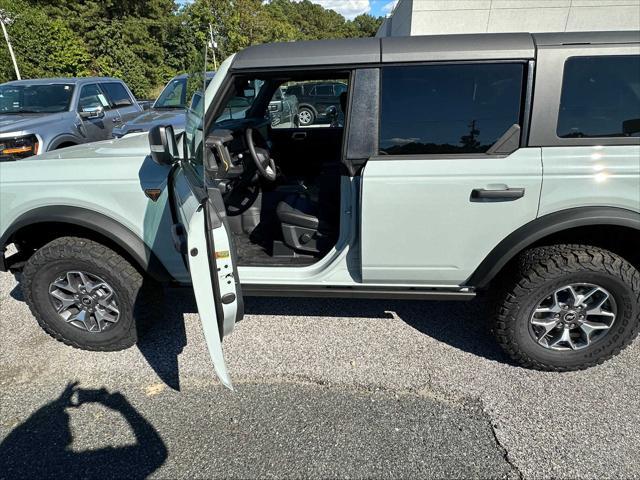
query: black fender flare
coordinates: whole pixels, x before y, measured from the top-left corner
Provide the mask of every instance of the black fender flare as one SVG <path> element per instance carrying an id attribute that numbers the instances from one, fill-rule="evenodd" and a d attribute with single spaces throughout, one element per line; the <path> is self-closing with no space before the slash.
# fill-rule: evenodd
<path id="1" fill-rule="evenodd" d="M 0 252 L 5 249 L 14 234 L 23 228 L 41 223 L 64 223 L 76 225 L 92 231 L 112 241 L 128 254 L 137 264 L 155 280 L 163 282 L 167 282 L 173 279 L 154 252 L 145 244 L 141 238 L 116 220 L 101 213 L 80 207 L 63 205 L 59 206 L 50 205 L 33 209 L 19 216 L 7 229 L 0 238 Z"/>
<path id="2" fill-rule="evenodd" d="M 630 228 L 640 231 L 640 213 L 622 208 L 614 207 L 577 207 L 552 213 L 539 217 L 519 228 L 502 240 L 485 258 L 465 284 L 478 289 L 484 289 L 508 262 L 521 252 L 538 241 L 550 235 L 577 227 L 588 226 L 621 226 Z"/>

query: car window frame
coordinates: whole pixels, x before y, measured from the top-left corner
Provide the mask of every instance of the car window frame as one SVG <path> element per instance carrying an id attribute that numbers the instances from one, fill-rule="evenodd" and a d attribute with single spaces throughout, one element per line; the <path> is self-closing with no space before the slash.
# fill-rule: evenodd
<path id="1" fill-rule="evenodd" d="M 536 61 L 528 58 L 514 59 L 480 60 L 434 61 L 422 62 L 389 62 L 380 64 L 379 75 L 379 93 L 377 117 L 378 121 L 378 129 L 376 141 L 376 153 L 369 160 L 389 160 L 395 158 L 399 160 L 416 159 L 436 159 L 503 158 L 514 153 L 493 153 L 489 151 L 480 153 L 426 153 L 404 154 L 388 154 L 380 151 L 380 137 L 382 129 L 382 106 L 383 84 L 382 79 L 384 67 L 400 67 L 466 65 L 499 64 L 523 64 L 522 84 L 520 95 L 520 117 L 518 121 L 520 128 L 519 148 L 523 148 L 528 146 L 532 97 L 536 67 Z"/>
<path id="2" fill-rule="evenodd" d="M 565 61 L 571 57 L 620 56 L 638 55 L 639 44 L 600 44 L 578 45 L 564 45 L 560 47 L 539 47 L 534 88 L 535 94 L 533 99 L 529 140 L 529 145 L 542 147 L 563 146 L 604 146 L 627 145 L 640 145 L 640 137 L 578 137 L 566 138 L 558 137 L 556 132 L 559 114 Z"/>

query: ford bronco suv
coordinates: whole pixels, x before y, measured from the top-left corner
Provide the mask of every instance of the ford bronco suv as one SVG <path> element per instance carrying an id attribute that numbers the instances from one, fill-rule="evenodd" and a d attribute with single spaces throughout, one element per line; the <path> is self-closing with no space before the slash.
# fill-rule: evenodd
<path id="1" fill-rule="evenodd" d="M 58 341 L 87 350 L 118 350 L 136 343 L 138 322 L 154 307 L 159 283 L 192 285 L 213 364 L 222 383 L 231 387 L 221 343 L 243 314 L 243 295 L 347 297 L 464 300 L 488 293 L 495 299 L 494 330 L 498 340 L 515 362 L 531 368 L 560 371 L 582 369 L 612 358 L 634 339 L 640 321 L 640 32 L 553 34 L 491 34 L 333 40 L 252 46 L 225 60 L 205 91 L 202 122 L 188 122 L 185 132 L 176 136 L 171 127 L 155 127 L 149 132 L 48 153 L 26 161 L 0 164 L 0 246 L 15 245 L 16 254 L 2 257 L 2 268 L 20 272 L 25 298 L 39 324 Z M 345 83 L 344 126 L 272 126 L 268 113 L 273 96 L 283 84 L 327 81 Z M 229 104 L 246 104 L 238 115 L 222 115 Z"/>

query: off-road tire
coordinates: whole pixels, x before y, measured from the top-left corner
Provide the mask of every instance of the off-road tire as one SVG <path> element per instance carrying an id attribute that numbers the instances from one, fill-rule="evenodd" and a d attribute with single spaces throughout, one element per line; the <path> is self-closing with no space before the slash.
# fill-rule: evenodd
<path id="1" fill-rule="evenodd" d="M 55 339 L 75 348 L 96 351 L 114 351 L 126 349 L 136 343 L 140 327 L 147 323 L 149 315 L 157 315 L 160 307 L 162 293 L 157 284 L 146 281 L 141 273 L 120 255 L 104 245 L 91 240 L 74 237 L 62 237 L 52 241 L 35 252 L 25 264 L 21 281 L 25 299 L 32 313 L 42 328 Z M 115 289 L 119 302 L 120 318 L 110 329 L 97 333 L 87 332 L 65 322 L 56 312 L 49 298 L 49 285 L 61 273 L 75 270 L 83 271 L 99 276 Z"/>
<path id="2" fill-rule="evenodd" d="M 623 258 L 607 250 L 590 246 L 565 244 L 535 248 L 524 252 L 502 276 L 497 291 L 494 332 L 500 345 L 514 361 L 525 367 L 548 371 L 571 371 L 585 369 L 602 363 L 616 355 L 631 343 L 640 330 L 640 272 Z M 556 351 L 550 350 L 538 344 L 529 333 L 529 322 L 532 314 L 539 301 L 555 289 L 572 282 L 593 283 L 607 289 L 615 299 L 618 312 L 611 330 L 600 340 L 580 350 Z"/>

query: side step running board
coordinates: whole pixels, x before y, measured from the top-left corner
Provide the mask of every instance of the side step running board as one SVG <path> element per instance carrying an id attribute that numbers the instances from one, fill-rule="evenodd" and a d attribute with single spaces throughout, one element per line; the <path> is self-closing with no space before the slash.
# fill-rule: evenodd
<path id="1" fill-rule="evenodd" d="M 322 297 L 400 299 L 433 300 L 459 300 L 466 301 L 474 299 L 477 293 L 471 291 L 449 290 L 429 288 L 418 288 L 368 287 L 364 286 L 350 287 L 324 286 L 278 285 L 266 285 L 242 283 L 242 291 L 244 296 L 304 297 Z"/>

